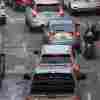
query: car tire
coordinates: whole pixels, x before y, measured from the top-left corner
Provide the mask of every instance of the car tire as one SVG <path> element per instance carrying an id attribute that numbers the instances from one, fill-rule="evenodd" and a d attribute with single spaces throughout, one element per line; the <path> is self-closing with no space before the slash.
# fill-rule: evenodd
<path id="1" fill-rule="evenodd" d="M 6 18 L 2 18 L 1 16 L 0 21 L 0 25 L 5 25 L 6 23 Z"/>
<path id="2" fill-rule="evenodd" d="M 32 26 L 28 24 L 28 26 L 31 33 L 33 31 L 33 27 Z"/>
<path id="3" fill-rule="evenodd" d="M 42 29 L 42 31 L 45 26 L 43 23 L 40 27 Z"/>
<path id="4" fill-rule="evenodd" d="M 25 21 L 26 26 L 28 26 L 28 20 L 26 18 Z"/>
<path id="5" fill-rule="evenodd" d="M 72 15 L 73 13 L 73 11 L 71 7 L 71 4 L 69 3 L 67 8 L 68 8 L 69 13 Z"/>
<path id="6" fill-rule="evenodd" d="M 30 74 L 26 73 L 25 73 L 23 77 L 24 80 L 30 80 L 31 79 Z"/>
<path id="7" fill-rule="evenodd" d="M 25 24 L 29 29 L 31 32 L 33 29 L 29 23 L 26 17 L 25 22 Z"/>
<path id="8" fill-rule="evenodd" d="M 49 40 L 47 36 L 43 36 L 43 44 L 48 44 L 48 40 Z"/>

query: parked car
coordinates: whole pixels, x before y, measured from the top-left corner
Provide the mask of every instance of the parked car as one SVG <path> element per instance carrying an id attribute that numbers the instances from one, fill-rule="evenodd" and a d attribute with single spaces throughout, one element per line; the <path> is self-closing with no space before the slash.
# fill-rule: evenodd
<path id="1" fill-rule="evenodd" d="M 71 0 L 71 2 L 69 2 L 68 7 L 70 12 L 73 13 L 77 13 L 77 14 L 81 12 L 93 12 L 94 11 L 95 12 L 100 10 L 100 1 L 98 0 Z M 64 0 L 66 1 L 68 0 Z"/>
<path id="2" fill-rule="evenodd" d="M 76 51 L 72 49 L 72 46 L 66 45 L 57 45 L 51 44 L 53 45 L 43 45 L 41 49 L 41 51 L 39 55 L 36 59 L 36 63 L 35 67 L 41 66 L 41 67 L 45 66 L 47 67 L 51 67 L 51 69 L 54 65 L 55 68 L 58 67 L 62 66 L 63 69 L 63 66 L 70 67 L 71 67 L 77 78 L 81 77 L 80 76 L 80 66 L 77 52 L 74 52 Z M 36 51 L 35 53 L 37 53 Z"/>
<path id="3" fill-rule="evenodd" d="M 80 50 L 80 33 L 78 29 L 77 31 L 76 24 L 74 22 L 72 17 L 68 16 L 63 16 L 65 17 L 55 17 L 50 19 L 47 27 L 44 28 L 44 34 L 45 32 L 44 37 L 43 39 L 45 43 L 58 44 L 72 45 L 74 49 L 75 48 L 76 50 Z"/>
<path id="4" fill-rule="evenodd" d="M 44 26 L 47 26 L 49 18 L 56 16 L 62 17 L 64 14 L 63 8 L 60 2 L 58 1 L 60 0 L 34 0 L 34 5 L 32 7 L 28 7 L 26 8 L 25 21 L 26 25 L 31 29 L 35 28 L 40 27 L 40 28 Z"/>
<path id="5" fill-rule="evenodd" d="M 6 24 L 6 20 L 7 18 L 6 13 L 6 9 L 5 5 L 3 1 L 0 1 L 0 25 Z"/>

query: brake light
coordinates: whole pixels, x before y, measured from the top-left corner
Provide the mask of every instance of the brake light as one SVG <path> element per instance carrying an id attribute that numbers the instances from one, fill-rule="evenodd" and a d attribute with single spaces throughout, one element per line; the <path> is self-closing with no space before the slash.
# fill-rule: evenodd
<path id="1" fill-rule="evenodd" d="M 72 100 L 80 100 L 80 96 L 74 96 L 73 95 Z"/>
<path id="2" fill-rule="evenodd" d="M 38 77 L 33 77 L 33 80 L 38 80 Z"/>
<path id="3" fill-rule="evenodd" d="M 39 80 L 48 80 L 48 78 L 46 77 L 39 77 Z"/>
<path id="4" fill-rule="evenodd" d="M 62 7 L 58 8 L 60 9 L 58 14 L 61 16 L 64 16 L 64 11 Z"/>
<path id="5" fill-rule="evenodd" d="M 35 17 L 37 16 L 37 12 L 34 10 L 32 10 L 32 16 Z"/>
<path id="6" fill-rule="evenodd" d="M 42 77 L 36 76 L 38 77 L 33 77 L 33 80 L 48 80 L 48 77 Z"/>
<path id="7" fill-rule="evenodd" d="M 75 64 L 74 67 L 75 72 L 76 71 L 80 71 L 80 65 L 79 64 Z"/>
<path id="8" fill-rule="evenodd" d="M 46 67 L 48 65 L 46 64 L 39 64 L 40 67 Z"/>
<path id="9" fill-rule="evenodd" d="M 78 37 L 80 37 L 80 32 L 75 32 L 75 35 Z"/>
<path id="10" fill-rule="evenodd" d="M 51 37 L 52 36 L 56 34 L 53 32 L 49 32 L 49 36 Z"/>
<path id="11" fill-rule="evenodd" d="M 68 32 L 70 33 L 66 33 L 72 35 L 73 35 L 73 32 Z"/>

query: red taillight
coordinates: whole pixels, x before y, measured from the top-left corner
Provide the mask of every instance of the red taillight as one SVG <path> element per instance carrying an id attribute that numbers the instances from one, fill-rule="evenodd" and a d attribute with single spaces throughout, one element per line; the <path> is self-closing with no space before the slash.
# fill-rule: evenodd
<path id="1" fill-rule="evenodd" d="M 47 64 L 39 64 L 40 67 L 47 67 Z"/>
<path id="2" fill-rule="evenodd" d="M 59 11 L 59 15 L 61 16 L 64 16 L 64 11 Z"/>
<path id="3" fill-rule="evenodd" d="M 41 77 L 37 76 L 39 77 L 33 77 L 33 80 L 48 80 L 48 78 L 46 77 Z"/>
<path id="4" fill-rule="evenodd" d="M 35 17 L 36 17 L 38 13 L 34 10 L 32 10 L 32 16 Z"/>
<path id="5" fill-rule="evenodd" d="M 53 32 L 49 32 L 49 37 L 53 36 L 54 35 L 56 34 Z"/>
<path id="6" fill-rule="evenodd" d="M 58 14 L 61 16 L 64 16 L 64 11 L 62 7 L 60 5 L 59 12 Z"/>
<path id="7" fill-rule="evenodd" d="M 72 100 L 80 100 L 80 96 L 74 96 L 73 95 Z"/>
<path id="8" fill-rule="evenodd" d="M 80 37 L 80 32 L 76 32 L 74 33 L 76 37 Z"/>
<path id="9" fill-rule="evenodd" d="M 79 64 L 75 64 L 74 66 L 74 70 L 78 72 L 80 71 L 80 65 Z"/>
<path id="10" fill-rule="evenodd" d="M 64 12 L 59 12 L 60 17 L 61 16 L 64 16 Z"/>
<path id="11" fill-rule="evenodd" d="M 38 77 L 33 77 L 33 80 L 38 80 Z"/>
<path id="12" fill-rule="evenodd" d="M 48 80 L 48 78 L 46 77 L 39 77 L 39 80 Z"/>

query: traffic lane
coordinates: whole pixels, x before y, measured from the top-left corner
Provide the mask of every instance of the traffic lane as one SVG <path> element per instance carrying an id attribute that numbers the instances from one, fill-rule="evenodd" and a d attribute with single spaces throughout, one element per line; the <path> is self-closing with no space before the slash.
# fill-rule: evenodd
<path id="1" fill-rule="evenodd" d="M 34 60 L 33 51 L 39 48 L 40 48 L 41 41 L 42 37 L 41 35 L 42 35 L 40 31 L 40 33 L 35 31 L 31 32 L 29 30 L 24 23 L 26 21 L 22 19 L 24 18 L 21 18 L 20 14 L 18 12 L 19 18 L 15 17 L 11 19 L 9 16 L 7 23 L 8 21 L 7 25 L 6 25 L 2 27 L 0 27 L 0 31 L 4 34 L 2 34 L 4 38 L 3 42 L 4 48 L 4 52 L 7 53 L 6 58 L 7 72 L 10 73 L 14 74 L 14 72 L 16 77 L 16 74 L 22 73 L 23 74 L 25 72 L 30 72 L 32 68 L 32 67 L 34 64 Z M 24 70 L 24 66 L 25 68 L 27 70 Z M 16 70 L 18 71 L 13 71 Z"/>
<path id="2" fill-rule="evenodd" d="M 8 32 L 4 32 L 7 33 L 8 36 L 9 36 L 9 39 L 11 39 L 14 38 L 16 40 L 16 38 L 15 38 L 17 36 L 18 33 L 17 32 L 19 32 L 19 34 L 21 34 L 22 36 L 21 37 L 26 36 L 24 38 L 26 37 L 26 40 L 25 41 L 28 39 L 29 42 L 28 42 L 29 48 L 32 48 L 33 49 L 35 47 L 35 48 L 40 47 L 40 44 L 41 44 L 40 42 L 41 42 L 41 39 L 38 40 L 39 36 L 40 38 L 42 37 L 40 36 L 41 35 L 36 33 L 36 34 L 33 34 L 27 30 L 25 27 L 26 30 L 25 31 L 23 31 L 23 26 L 22 26 L 24 22 L 24 21 L 23 22 L 21 22 L 21 25 L 20 25 L 21 27 L 19 27 L 19 23 L 17 23 L 17 25 L 18 27 L 17 28 L 14 28 L 15 30 L 12 31 L 10 31 L 10 29 L 12 30 L 12 27 L 9 26 L 12 25 L 14 27 L 16 26 L 15 22 L 14 24 L 10 24 L 8 25 L 10 28 L 8 28 L 8 30 L 7 30 Z M 15 30 L 18 31 L 15 33 Z M 8 57 L 8 59 L 11 57 Z M 33 57 L 33 60 L 34 60 L 34 57 Z M 14 22 L 13 20 L 12 22 Z M 12 38 L 10 36 L 12 36 Z M 19 35 L 18 37 L 20 37 Z M 32 38 L 32 36 L 34 37 Z M 30 38 L 32 39 L 30 40 Z M 12 62 L 10 62 L 11 64 Z M 83 63 L 83 65 L 85 64 Z M 13 33 L 14 33 L 14 36 Z M 9 61 L 6 61 L 9 62 Z M 34 35 L 36 35 L 34 36 Z M 30 37 L 28 38 L 28 37 Z M 20 22 L 20 21 L 19 22 Z M 8 30 L 9 30 L 9 31 Z M 22 34 L 23 34 L 23 35 Z M 26 35 L 25 34 L 26 34 Z M 19 40 L 20 40 L 20 39 Z M 38 43 L 38 44 L 37 43 Z M 20 52 L 20 51 L 19 51 Z M 17 53 L 18 54 L 18 53 Z M 18 57 L 19 58 L 19 57 Z M 13 58 L 14 59 L 14 58 Z M 87 65 L 88 65 L 88 64 Z"/>
<path id="3" fill-rule="evenodd" d="M 100 40 L 99 40 L 95 42 L 95 49 L 96 59 L 91 60 L 89 61 L 88 59 L 88 61 L 85 59 L 86 64 L 84 63 L 86 66 L 90 66 L 93 70 L 98 72 L 99 74 L 100 72 L 100 68 L 99 70 L 100 61 L 99 63 L 100 57 L 100 41 L 99 43 Z M 81 36 L 82 38 L 84 34 L 87 28 L 87 27 L 85 23 L 87 23 L 88 21 L 89 24 L 99 22 L 100 21 L 100 17 L 98 16 L 92 16 L 84 17 L 86 16 L 81 16 L 80 19 L 81 25 L 80 26 L 80 30 Z M 97 43 L 98 41 L 98 45 Z M 81 42 L 81 44 L 82 44 L 82 43 Z"/>
<path id="4" fill-rule="evenodd" d="M 94 73 L 88 73 L 88 78 L 87 79 L 83 81 L 83 79 L 80 83 L 80 88 L 81 86 L 80 91 L 82 92 L 80 92 L 82 96 L 82 100 L 86 100 L 84 99 L 87 98 L 87 100 L 98 100 L 97 96 L 98 97 L 100 98 L 100 95 L 99 97 L 98 92 L 100 92 L 99 88 L 100 84 L 99 85 L 99 80 L 95 77 L 93 76 L 96 76 L 96 73 L 92 72 Z M 95 78 L 91 78 L 91 76 L 93 77 Z"/>
<path id="5" fill-rule="evenodd" d="M 99 43 L 100 40 L 98 40 L 98 44 L 95 42 L 97 44 L 95 48 L 96 59 L 91 60 L 87 60 L 83 58 L 83 60 L 84 62 L 80 64 L 85 65 L 82 67 L 81 65 L 82 69 L 89 69 L 84 71 L 88 72 L 86 73 L 91 72 L 95 72 L 96 74 L 92 74 L 90 75 L 90 79 L 88 80 L 94 79 L 92 78 L 96 75 L 97 76 L 97 80 L 98 80 L 96 84 L 94 84 L 95 88 L 96 89 L 90 91 L 93 91 L 94 97 L 93 95 L 93 100 L 98 100 L 99 97 L 100 99 L 99 91 L 100 93 L 100 88 L 99 90 L 100 84 L 100 67 L 99 69 L 100 61 L 100 41 Z M 81 16 L 80 19 L 81 24 L 80 29 L 80 30 L 82 37 L 85 32 L 87 28 L 88 27 L 84 24 L 88 22 L 90 24 L 95 23 L 100 21 L 100 17 L 98 16 L 87 16 L 89 17 L 85 16 Z"/>

